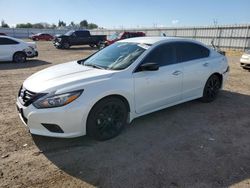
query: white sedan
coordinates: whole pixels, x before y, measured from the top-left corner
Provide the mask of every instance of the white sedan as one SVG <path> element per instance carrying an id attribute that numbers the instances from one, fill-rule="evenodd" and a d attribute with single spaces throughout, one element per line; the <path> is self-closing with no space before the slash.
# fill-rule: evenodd
<path id="1" fill-rule="evenodd" d="M 126 124 L 130 122 L 137 117 L 184 102 L 200 98 L 204 102 L 209 102 L 214 101 L 224 83 L 228 74 L 229 68 L 226 57 L 196 41 L 187 39 L 160 37 L 141 37 L 119 41 L 108 47 L 101 50 L 85 59 L 58 65 L 48 68 L 36 73 L 25 80 L 19 92 L 16 104 L 21 118 L 32 134 L 56 137 L 75 137 L 87 134 L 98 140 L 104 140 L 112 138 L 118 135 Z"/>
<path id="2" fill-rule="evenodd" d="M 249 69 L 250 71 L 250 50 L 249 50 L 245 52 L 242 56 L 240 60 L 241 67 L 245 69 Z"/>
<path id="3" fill-rule="evenodd" d="M 0 61 L 12 61 L 18 63 L 24 63 L 26 60 L 26 58 L 30 58 L 38 56 L 37 48 L 35 42 L 25 42 L 22 40 L 7 36 L 0 36 Z"/>

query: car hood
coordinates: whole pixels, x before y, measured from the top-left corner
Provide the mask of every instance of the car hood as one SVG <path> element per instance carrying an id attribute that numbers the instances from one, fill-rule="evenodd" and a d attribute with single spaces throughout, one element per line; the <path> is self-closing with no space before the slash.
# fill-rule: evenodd
<path id="1" fill-rule="evenodd" d="M 55 37 L 56 38 L 69 37 L 67 35 L 61 34 L 56 34 Z"/>
<path id="2" fill-rule="evenodd" d="M 32 46 L 32 47 L 36 48 L 36 43 L 34 42 L 25 42 L 28 46 Z"/>
<path id="3" fill-rule="evenodd" d="M 86 66 L 79 64 L 75 61 L 67 63 L 66 63 L 50 67 L 36 73 L 32 75 L 24 81 L 23 86 L 25 88 L 30 91 L 38 93 L 41 92 L 46 92 L 49 90 L 55 90 L 59 88 L 64 87 L 69 84 L 72 86 L 72 84 L 76 83 L 80 83 L 82 84 L 92 82 L 96 82 L 102 79 L 108 78 L 112 76 L 113 75 L 115 71 L 99 69 L 94 68 Z"/>

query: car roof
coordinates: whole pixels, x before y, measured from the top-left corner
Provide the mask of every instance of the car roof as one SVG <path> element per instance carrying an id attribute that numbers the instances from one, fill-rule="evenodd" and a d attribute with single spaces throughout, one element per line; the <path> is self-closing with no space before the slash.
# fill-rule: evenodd
<path id="1" fill-rule="evenodd" d="M 1 38 L 8 38 L 14 40 L 18 42 L 24 42 L 20 39 L 16 38 L 13 37 L 0 35 Z"/>
<path id="2" fill-rule="evenodd" d="M 131 38 L 118 41 L 119 42 L 125 42 L 138 43 L 142 43 L 146 44 L 153 45 L 156 43 L 172 42 L 178 42 L 176 41 L 183 42 L 190 42 L 194 43 L 204 46 L 206 46 L 200 42 L 196 41 L 196 40 L 184 38 L 174 37 L 134 37 L 136 38 Z"/>

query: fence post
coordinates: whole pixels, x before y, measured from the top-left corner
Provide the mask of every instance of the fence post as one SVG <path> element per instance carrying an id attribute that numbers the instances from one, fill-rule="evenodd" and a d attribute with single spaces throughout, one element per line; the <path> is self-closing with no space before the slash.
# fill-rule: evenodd
<path id="1" fill-rule="evenodd" d="M 248 25 L 246 34 L 245 39 L 245 44 L 243 48 L 243 51 L 245 51 L 248 46 L 248 39 L 250 27 L 250 25 Z"/>
<path id="2" fill-rule="evenodd" d="M 195 27 L 193 29 L 193 38 L 196 39 L 197 31 Z"/>
<path id="3" fill-rule="evenodd" d="M 231 30 L 230 36 L 229 47 L 230 51 L 232 49 L 231 42 L 232 44 L 233 31 L 233 27 Z"/>
<path id="4" fill-rule="evenodd" d="M 220 46 L 221 41 L 221 37 L 222 29 L 218 26 L 219 35 L 218 36 L 218 47 L 221 48 L 221 44 Z"/>

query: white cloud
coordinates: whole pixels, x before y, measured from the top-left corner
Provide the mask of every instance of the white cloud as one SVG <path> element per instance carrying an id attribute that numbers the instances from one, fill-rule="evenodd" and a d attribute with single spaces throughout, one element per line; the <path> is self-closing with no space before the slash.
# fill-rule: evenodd
<path id="1" fill-rule="evenodd" d="M 179 23 L 179 20 L 172 20 L 172 24 L 175 25 Z"/>

